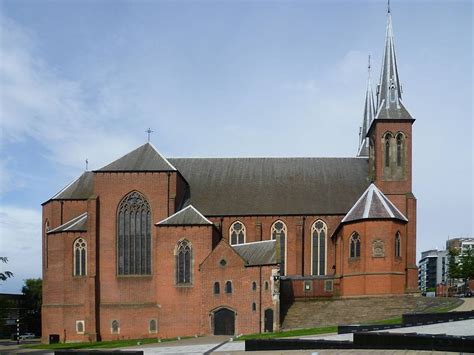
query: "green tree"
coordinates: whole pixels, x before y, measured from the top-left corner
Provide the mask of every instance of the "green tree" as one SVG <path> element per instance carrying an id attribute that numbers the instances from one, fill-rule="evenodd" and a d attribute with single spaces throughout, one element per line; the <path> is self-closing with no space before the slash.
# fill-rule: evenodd
<path id="1" fill-rule="evenodd" d="M 461 272 L 459 264 L 458 255 L 459 257 L 459 252 L 458 250 L 454 248 L 450 248 L 448 252 L 448 263 L 449 267 L 448 272 L 450 280 L 462 278 L 461 277 Z"/>
<path id="2" fill-rule="evenodd" d="M 13 277 L 14 276 L 12 272 L 10 271 L 0 271 L 0 279 L 1 281 L 5 281 L 9 278 Z M 6 257 L 0 257 L 0 262 L 5 263 L 5 264 L 8 263 L 8 258 Z"/>
<path id="3" fill-rule="evenodd" d="M 34 333 L 39 336 L 41 332 L 41 317 L 42 295 L 42 279 L 38 278 L 39 279 L 26 279 L 22 291 L 25 297 L 24 304 L 26 308 L 26 312 L 23 321 L 29 331 Z"/>
<path id="4" fill-rule="evenodd" d="M 465 280 L 474 279 L 474 249 L 472 248 L 467 248 L 462 254 L 459 259 L 460 275 L 461 278 Z"/>

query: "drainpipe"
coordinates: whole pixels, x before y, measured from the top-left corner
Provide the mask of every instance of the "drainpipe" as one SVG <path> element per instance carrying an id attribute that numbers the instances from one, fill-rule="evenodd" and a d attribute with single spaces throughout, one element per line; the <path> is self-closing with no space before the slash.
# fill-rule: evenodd
<path id="1" fill-rule="evenodd" d="M 307 217 L 303 216 L 302 221 L 302 270 L 301 272 L 302 276 L 305 276 L 305 222 L 306 218 Z"/>
<path id="2" fill-rule="evenodd" d="M 170 205 L 169 207 L 170 201 L 170 177 L 171 173 L 169 171 L 167 174 L 167 217 L 171 216 L 170 215 Z"/>
<path id="3" fill-rule="evenodd" d="M 259 266 L 259 275 L 260 279 L 259 294 L 259 315 L 260 319 L 259 322 L 260 327 L 259 328 L 259 333 L 262 333 L 262 266 Z"/>
<path id="4" fill-rule="evenodd" d="M 63 209 L 64 201 L 60 201 L 60 225 L 64 224 L 63 223 Z"/>

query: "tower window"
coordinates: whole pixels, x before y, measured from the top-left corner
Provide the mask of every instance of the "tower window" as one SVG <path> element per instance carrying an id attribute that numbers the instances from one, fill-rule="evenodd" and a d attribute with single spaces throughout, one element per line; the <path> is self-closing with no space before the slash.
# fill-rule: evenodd
<path id="1" fill-rule="evenodd" d="M 245 243 L 246 231 L 245 227 L 243 223 L 239 221 L 236 221 L 231 225 L 230 230 L 230 244 L 232 245 L 243 244 Z"/>
<path id="2" fill-rule="evenodd" d="M 397 166 L 402 166 L 402 162 L 403 146 L 403 138 L 402 134 L 398 134 L 396 139 L 397 143 Z"/>
<path id="3" fill-rule="evenodd" d="M 390 165 L 390 142 L 392 138 L 392 136 L 389 132 L 385 137 L 385 151 L 384 153 L 385 167 L 389 167 Z"/>
<path id="4" fill-rule="evenodd" d="M 350 240 L 350 258 L 356 258 L 360 257 L 360 246 L 361 242 L 360 241 L 360 237 L 358 233 L 354 232 L 351 237 Z"/>

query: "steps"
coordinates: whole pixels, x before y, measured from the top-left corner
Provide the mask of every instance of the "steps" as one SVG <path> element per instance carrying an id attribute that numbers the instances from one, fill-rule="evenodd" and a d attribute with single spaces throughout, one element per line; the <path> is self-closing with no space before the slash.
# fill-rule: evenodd
<path id="1" fill-rule="evenodd" d="M 418 296 L 406 295 L 401 296 L 368 297 L 360 298 L 353 298 L 326 300 L 297 301 L 289 305 L 283 305 L 281 314 L 282 322 L 282 329 L 293 329 L 329 326 L 341 324 L 350 324 L 367 323 L 374 321 L 399 317 L 404 313 L 417 312 L 422 312 L 426 313 L 441 307 L 447 307 L 462 304 L 461 300 L 454 298 L 430 298 Z"/>

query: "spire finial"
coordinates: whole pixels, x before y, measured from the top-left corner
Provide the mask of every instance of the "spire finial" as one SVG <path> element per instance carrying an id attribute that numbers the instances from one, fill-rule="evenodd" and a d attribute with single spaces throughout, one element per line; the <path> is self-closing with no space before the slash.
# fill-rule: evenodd
<path id="1" fill-rule="evenodd" d="M 370 74 L 371 64 L 371 56 L 369 53 L 368 58 L 368 70 Z"/>
<path id="2" fill-rule="evenodd" d="M 153 133 L 154 131 L 150 129 L 152 128 L 147 128 L 149 129 L 145 131 L 148 135 L 147 138 L 147 142 L 149 143 L 150 141 L 150 137 L 152 132 Z"/>
<path id="3" fill-rule="evenodd" d="M 390 0 L 386 0 L 388 1 L 387 4 L 387 9 L 388 13 L 392 12 L 390 10 Z"/>
<path id="4" fill-rule="evenodd" d="M 88 171 L 88 162 L 89 164 L 87 157 L 85 160 L 85 170 Z"/>

